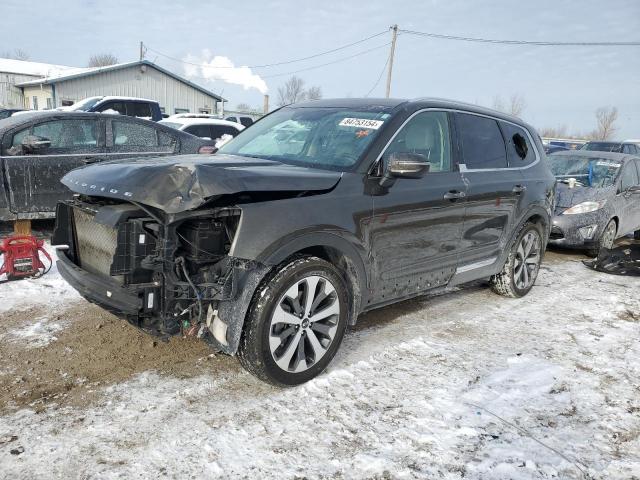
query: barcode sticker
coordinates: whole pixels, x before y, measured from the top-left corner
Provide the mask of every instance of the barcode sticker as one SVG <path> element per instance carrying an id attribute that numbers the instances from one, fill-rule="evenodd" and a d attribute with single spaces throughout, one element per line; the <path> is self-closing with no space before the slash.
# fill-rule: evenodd
<path id="1" fill-rule="evenodd" d="M 376 130 L 382 126 L 384 122 L 379 120 L 375 120 L 356 118 L 344 118 L 339 124 L 339 126 L 343 126 L 360 128 L 364 128 Z"/>

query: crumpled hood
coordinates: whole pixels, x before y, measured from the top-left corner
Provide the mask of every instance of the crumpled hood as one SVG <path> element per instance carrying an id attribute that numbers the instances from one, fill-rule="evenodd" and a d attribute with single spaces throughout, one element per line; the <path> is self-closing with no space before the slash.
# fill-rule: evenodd
<path id="1" fill-rule="evenodd" d="M 158 208 L 171 214 L 196 208 L 215 196 L 245 192 L 258 192 L 315 191 L 332 189 L 340 179 L 343 173 L 289 165 L 274 161 L 227 155 L 205 155 L 199 154 L 124 160 L 95 164 L 74 170 L 63 177 L 62 183 L 75 193 L 132 201 Z"/>
<path id="2" fill-rule="evenodd" d="M 586 201 L 599 201 L 608 198 L 615 190 L 615 186 L 601 188 L 577 186 L 573 188 L 569 188 L 568 184 L 562 182 L 558 182 L 556 192 L 556 207 L 559 208 L 565 209 Z"/>

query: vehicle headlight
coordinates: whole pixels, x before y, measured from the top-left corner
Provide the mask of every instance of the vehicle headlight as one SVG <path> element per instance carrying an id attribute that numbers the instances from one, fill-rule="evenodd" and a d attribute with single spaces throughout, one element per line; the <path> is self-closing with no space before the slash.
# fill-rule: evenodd
<path id="1" fill-rule="evenodd" d="M 592 212 L 601 209 L 606 203 L 606 199 L 601 201 L 589 201 L 583 202 L 569 208 L 563 212 L 563 215 L 567 215 L 580 214 Z"/>

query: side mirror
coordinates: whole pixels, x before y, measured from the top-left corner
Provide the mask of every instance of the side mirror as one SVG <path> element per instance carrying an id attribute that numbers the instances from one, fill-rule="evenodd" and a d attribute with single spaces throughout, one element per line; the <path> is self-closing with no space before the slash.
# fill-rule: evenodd
<path id="1" fill-rule="evenodd" d="M 384 187 L 389 187 L 394 183 L 396 178 L 408 178 L 417 179 L 422 177 L 430 170 L 430 164 L 425 156 L 420 154 L 401 152 L 393 152 L 385 162 L 383 175 L 380 181 L 380 185 Z"/>
<path id="2" fill-rule="evenodd" d="M 51 140 L 47 138 L 34 135 L 29 135 L 24 137 L 21 143 L 24 151 L 29 153 L 38 151 L 43 150 L 51 146 Z"/>

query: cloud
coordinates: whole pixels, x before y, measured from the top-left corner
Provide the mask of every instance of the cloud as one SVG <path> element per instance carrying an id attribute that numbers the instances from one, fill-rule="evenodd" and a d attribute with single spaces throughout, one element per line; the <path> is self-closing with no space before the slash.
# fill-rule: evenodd
<path id="1" fill-rule="evenodd" d="M 212 81 L 220 80 L 224 82 L 241 86 L 246 90 L 255 89 L 263 94 L 267 94 L 268 88 L 264 80 L 258 75 L 253 73 L 249 67 L 245 66 L 240 66 L 236 67 L 228 57 L 222 56 L 213 56 L 210 51 L 205 49 L 200 55 L 189 54 L 182 59 L 185 63 L 185 76 L 189 78 L 200 78 Z"/>

